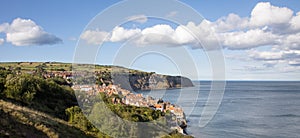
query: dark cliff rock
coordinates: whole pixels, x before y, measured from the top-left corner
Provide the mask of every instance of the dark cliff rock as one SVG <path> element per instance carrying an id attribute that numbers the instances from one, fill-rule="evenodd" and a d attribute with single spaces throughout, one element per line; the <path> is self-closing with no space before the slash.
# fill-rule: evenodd
<path id="1" fill-rule="evenodd" d="M 177 88 L 188 87 L 192 87 L 193 85 L 192 81 L 189 79 L 185 77 L 179 76 L 172 76 L 162 75 L 153 73 L 149 73 L 147 74 L 114 74 L 112 78 L 112 82 L 115 84 L 119 85 L 123 88 L 129 90 L 151 90 L 168 89 Z"/>

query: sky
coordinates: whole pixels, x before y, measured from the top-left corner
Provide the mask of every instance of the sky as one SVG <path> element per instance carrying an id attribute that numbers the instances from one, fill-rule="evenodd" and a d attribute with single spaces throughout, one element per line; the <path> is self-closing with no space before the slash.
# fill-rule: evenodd
<path id="1" fill-rule="evenodd" d="M 275 0 L 267 1 L 254 0 L 242 1 L 236 0 L 218 1 L 214 0 L 208 1 L 201 0 L 195 1 L 182 0 L 178 1 L 169 0 L 165 1 L 144 1 L 140 3 L 135 0 L 122 1 L 116 0 L 103 1 L 97 0 L 85 1 L 73 0 L 57 1 L 59 0 L 46 1 L 30 0 L 26 1 L 10 0 L 3 0 L 0 9 L 0 62 L 37 61 L 41 62 L 52 61 L 73 63 L 78 55 L 83 59 L 95 58 L 95 64 L 105 64 L 121 65 L 126 67 L 165 74 L 186 76 L 195 80 L 223 79 L 228 80 L 300 80 L 300 1 Z"/>

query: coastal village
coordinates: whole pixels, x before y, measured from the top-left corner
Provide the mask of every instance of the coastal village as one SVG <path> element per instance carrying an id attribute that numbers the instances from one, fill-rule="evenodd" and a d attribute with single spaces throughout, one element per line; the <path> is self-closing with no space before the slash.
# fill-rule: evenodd
<path id="1" fill-rule="evenodd" d="M 122 104 L 135 106 L 140 107 L 148 107 L 154 110 L 160 110 L 161 112 L 165 112 L 169 111 L 174 115 L 176 123 L 172 124 L 171 129 L 176 130 L 180 133 L 185 134 L 186 134 L 185 128 L 187 127 L 187 124 L 183 110 L 179 106 L 169 103 L 171 102 L 166 102 L 161 99 L 154 99 L 154 98 L 150 96 L 144 97 L 143 94 L 135 94 L 127 90 L 123 89 L 119 86 L 111 84 L 107 86 L 104 84 L 100 86 L 98 85 L 73 85 L 72 87 L 75 91 L 79 91 L 84 92 L 89 96 L 93 96 L 98 94 L 99 93 L 104 93 L 109 96 L 113 95 L 114 94 L 124 98 L 120 99 L 122 100 L 115 98 L 112 99 L 112 103 L 117 104 Z"/>
<path id="2" fill-rule="evenodd" d="M 159 110 L 162 112 L 170 111 L 175 117 L 176 118 L 175 123 L 172 124 L 171 129 L 176 130 L 180 133 L 184 134 L 188 134 L 186 132 L 187 123 L 184 112 L 179 106 L 169 103 L 171 102 L 164 101 L 161 99 L 156 99 L 150 96 L 144 97 L 143 94 L 135 94 L 131 92 L 128 90 L 122 88 L 118 85 L 108 84 L 107 86 L 104 82 L 102 85 L 95 85 L 97 84 L 91 85 L 73 85 L 72 87 L 74 91 L 79 91 L 84 92 L 89 96 L 94 96 L 98 94 L 99 93 L 104 93 L 109 96 L 113 95 L 114 94 L 124 98 L 120 99 L 122 100 L 114 98 L 112 99 L 112 103 L 117 104 L 122 104 L 135 106 L 140 107 L 148 107 L 154 110 Z M 73 79 L 74 72 L 66 71 L 51 71 L 53 72 L 48 72 L 43 74 L 44 78 L 60 77 L 67 80 Z M 75 74 L 75 75 L 80 76 L 84 76 L 84 74 L 80 73 Z"/>
<path id="3" fill-rule="evenodd" d="M 80 76 L 82 77 L 86 75 L 84 72 L 61 71 L 44 71 L 40 74 L 45 78 L 54 78 L 56 77 L 65 79 L 70 85 L 73 89 L 74 91 L 78 91 L 83 92 L 88 96 L 94 96 L 100 93 L 104 93 L 108 96 L 114 95 L 118 95 L 123 98 L 121 99 L 113 98 L 111 103 L 117 104 L 121 104 L 134 106 L 141 107 L 148 107 L 154 110 L 159 110 L 162 112 L 167 112 L 167 111 L 171 112 L 173 117 L 176 118 L 172 121 L 171 128 L 171 129 L 176 130 L 180 133 L 184 134 L 188 134 L 186 132 L 187 123 L 184 112 L 180 107 L 169 102 L 165 101 L 162 100 L 164 99 L 156 99 L 150 96 L 144 97 L 142 93 L 136 94 L 134 93 L 122 88 L 118 85 L 108 84 L 104 83 L 101 85 L 98 84 L 88 85 L 73 84 L 72 81 L 74 76 Z M 26 73 L 30 74 L 34 74 L 38 73 L 37 69 L 36 71 L 27 71 Z M 17 70 L 16 69 L 16 74 L 22 74 L 22 72 Z M 97 75 L 104 73 L 102 72 L 95 72 Z M 88 99 L 83 99 L 86 100 L 88 103 Z M 104 81 L 101 79 L 102 82 L 106 82 Z"/>

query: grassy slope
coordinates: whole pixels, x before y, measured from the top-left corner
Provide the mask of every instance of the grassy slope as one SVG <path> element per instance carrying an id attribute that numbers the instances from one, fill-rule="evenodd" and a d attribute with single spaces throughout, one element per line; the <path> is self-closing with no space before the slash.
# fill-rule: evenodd
<path id="1" fill-rule="evenodd" d="M 0 122 L 0 137 L 54 137 L 52 138 L 61 137 L 94 137 L 86 134 L 84 132 L 77 128 L 69 124 L 65 121 L 60 119 L 54 118 L 46 114 L 24 107 L 6 101 L 0 100 L 0 117 L 1 115 Z"/>

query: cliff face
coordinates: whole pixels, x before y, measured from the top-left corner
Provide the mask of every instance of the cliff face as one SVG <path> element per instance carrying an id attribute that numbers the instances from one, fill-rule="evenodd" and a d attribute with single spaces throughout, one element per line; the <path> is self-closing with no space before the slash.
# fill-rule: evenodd
<path id="1" fill-rule="evenodd" d="M 192 81 L 189 79 L 185 77 L 179 76 L 170 76 L 157 74 L 153 73 L 155 74 L 131 74 L 127 75 L 123 74 L 114 74 L 112 80 L 114 84 L 118 84 L 123 88 L 129 90 L 151 90 L 168 89 L 177 88 L 188 87 L 192 87 L 193 85 Z"/>

